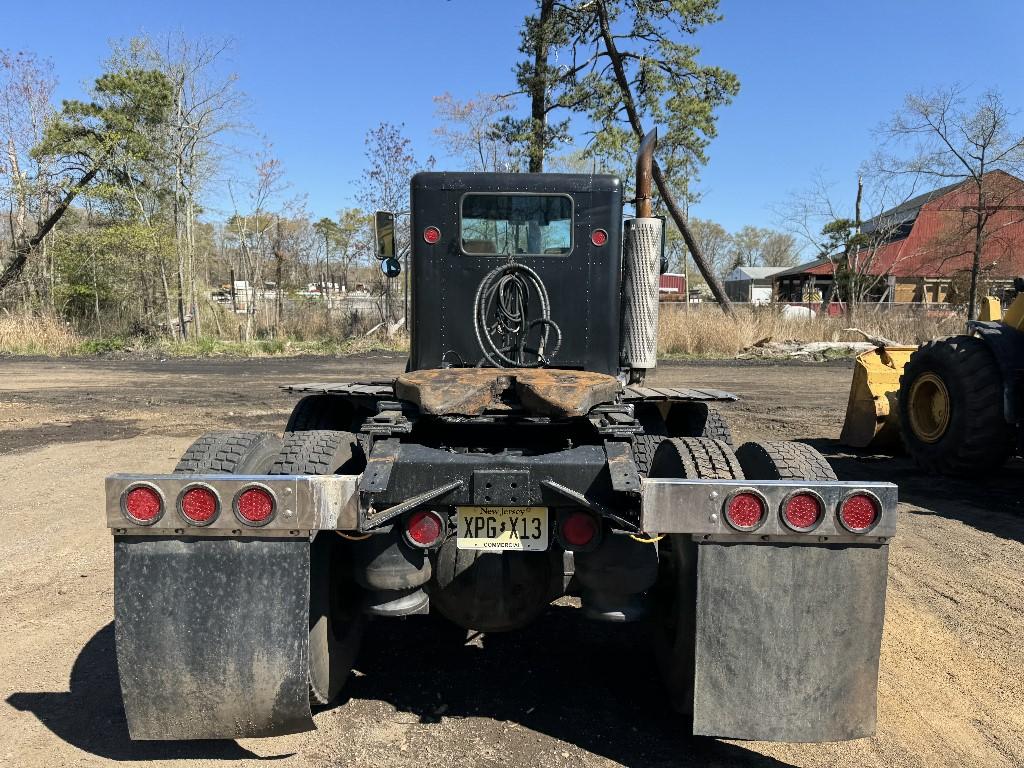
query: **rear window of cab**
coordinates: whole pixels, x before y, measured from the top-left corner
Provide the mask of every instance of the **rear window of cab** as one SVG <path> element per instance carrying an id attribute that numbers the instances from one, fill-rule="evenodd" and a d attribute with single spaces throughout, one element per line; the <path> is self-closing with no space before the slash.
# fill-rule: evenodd
<path id="1" fill-rule="evenodd" d="M 469 193 L 462 198 L 460 223 L 462 251 L 470 255 L 566 255 L 572 250 L 573 216 L 573 202 L 570 196 L 559 194 L 531 194 Z"/>

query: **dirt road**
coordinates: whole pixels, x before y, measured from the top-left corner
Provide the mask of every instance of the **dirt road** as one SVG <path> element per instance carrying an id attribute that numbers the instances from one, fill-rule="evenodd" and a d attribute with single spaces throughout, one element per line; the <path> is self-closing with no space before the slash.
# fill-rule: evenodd
<path id="1" fill-rule="evenodd" d="M 846 366 L 704 364 L 660 367 L 655 381 L 729 388 L 745 398 L 728 411 L 737 437 L 809 440 L 831 457 L 840 477 L 896 480 L 903 500 L 899 537 L 893 542 L 879 697 L 878 736 L 857 742 L 817 745 L 777 745 L 686 738 L 665 708 L 660 688 L 632 628 L 580 621 L 572 604 L 556 606 L 529 630 L 459 646 L 426 631 L 423 619 L 372 624 L 344 703 L 315 716 L 319 731 L 285 738 L 212 743 L 132 743 L 128 738 L 118 690 L 112 634 L 112 546 L 101 517 L 102 477 L 113 471 L 168 471 L 197 433 L 216 428 L 281 428 L 294 399 L 276 388 L 285 382 L 340 380 L 398 372 L 402 362 L 393 356 L 339 360 L 111 362 L 0 361 L 0 738 L 0 766 L 108 765 L 112 760 L 165 765 L 253 764 L 271 759 L 284 766 L 687 766 L 1024 766 L 1024 467 L 1019 462 L 982 484 L 927 479 L 901 460 L 846 456 L 836 445 L 850 374 Z"/>

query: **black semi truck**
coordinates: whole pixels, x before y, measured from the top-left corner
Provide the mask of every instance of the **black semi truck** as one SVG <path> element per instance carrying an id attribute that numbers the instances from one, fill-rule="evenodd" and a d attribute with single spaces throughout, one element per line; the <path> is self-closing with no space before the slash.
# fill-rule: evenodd
<path id="1" fill-rule="evenodd" d="M 889 484 L 839 482 L 826 460 L 808 445 L 776 441 L 747 443 L 735 448 L 716 404 L 736 398 L 717 389 L 650 386 L 645 374 L 655 366 L 663 221 L 650 215 L 651 135 L 645 139 L 638 162 L 636 218 L 624 218 L 622 183 L 605 175 L 423 173 L 411 183 L 411 349 L 406 373 L 386 380 L 295 385 L 299 399 L 283 433 L 219 432 L 200 437 L 166 476 L 115 474 L 106 480 L 106 517 L 114 538 L 116 643 L 121 686 L 130 732 L 135 740 L 270 736 L 313 728 L 310 706 L 333 702 L 354 665 L 364 623 L 432 612 L 465 628 L 495 633 L 523 628 L 563 594 L 579 595 L 581 620 L 645 623 L 655 641 L 632 661 L 657 663 L 669 701 L 697 734 L 744 739 L 815 741 L 857 738 L 873 734 L 889 543 L 896 530 L 896 488 Z M 382 257 L 393 256 L 394 232 L 381 231 Z"/>

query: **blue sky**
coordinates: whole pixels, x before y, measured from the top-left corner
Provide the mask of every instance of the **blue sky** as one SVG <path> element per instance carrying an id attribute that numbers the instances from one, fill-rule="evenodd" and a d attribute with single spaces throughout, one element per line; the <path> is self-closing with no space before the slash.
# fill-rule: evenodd
<path id="1" fill-rule="evenodd" d="M 397 0 L 386 2 L 243 2 L 57 1 L 47 6 L 47 17 L 61 23 L 39 23 L 38 7 L 28 3 L 11 4 L 0 32 L 1 48 L 30 50 L 53 59 L 60 79 L 59 97 L 78 96 L 98 73 L 111 39 L 177 30 L 193 36 L 234 39 L 229 65 L 252 103 L 248 120 L 271 141 L 284 166 L 293 192 L 308 192 L 309 208 L 319 217 L 352 203 L 352 187 L 363 165 L 363 135 L 380 120 L 404 123 L 418 155 L 442 155 L 433 137 L 433 96 L 446 90 L 463 99 L 478 91 L 500 92 L 512 88 L 520 19 L 534 6 L 532 0 Z M 735 230 L 745 224 L 776 225 L 774 208 L 819 173 L 852 191 L 857 167 L 873 151 L 873 129 L 898 106 L 905 92 L 959 82 L 976 90 L 997 87 L 1013 109 L 1024 108 L 1020 31 L 1024 26 L 1024 3 L 1014 1 L 862 0 L 858 2 L 723 0 L 724 21 L 699 33 L 703 61 L 732 69 L 742 81 L 736 102 L 720 111 L 719 130 L 699 186 L 704 199 L 690 211 Z"/>

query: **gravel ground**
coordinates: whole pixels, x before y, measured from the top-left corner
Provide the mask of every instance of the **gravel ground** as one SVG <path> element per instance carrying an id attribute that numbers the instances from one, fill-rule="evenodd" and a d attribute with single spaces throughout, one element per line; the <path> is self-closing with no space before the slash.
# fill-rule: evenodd
<path id="1" fill-rule="evenodd" d="M 1018 461 L 981 483 L 926 478 L 901 458 L 848 455 L 837 444 L 850 376 L 849 364 L 700 363 L 663 365 L 653 382 L 724 387 L 744 397 L 727 411 L 737 438 L 805 439 L 827 454 L 842 479 L 888 479 L 901 485 L 900 533 L 892 544 L 887 616 L 882 648 L 878 734 L 869 740 L 813 745 L 734 742 L 688 738 L 670 713 L 633 628 L 583 622 L 572 600 L 562 601 L 526 631 L 461 644 L 433 630 L 430 618 L 372 624 L 344 703 L 316 714 L 316 733 L 240 742 L 132 743 L 128 738 L 118 690 L 112 627 L 112 547 L 102 519 L 102 476 L 115 471 L 168 471 L 195 435 L 216 428 L 280 429 L 295 398 L 277 390 L 279 383 L 375 377 L 400 371 L 403 361 L 387 354 L 334 360 L 294 359 L 239 361 L 0 361 L 0 677 L 0 766 L 106 765 L 114 761 L 190 766 L 275 761 L 285 766 L 854 766 L 1024 766 L 1024 589 L 1023 467 Z"/>

